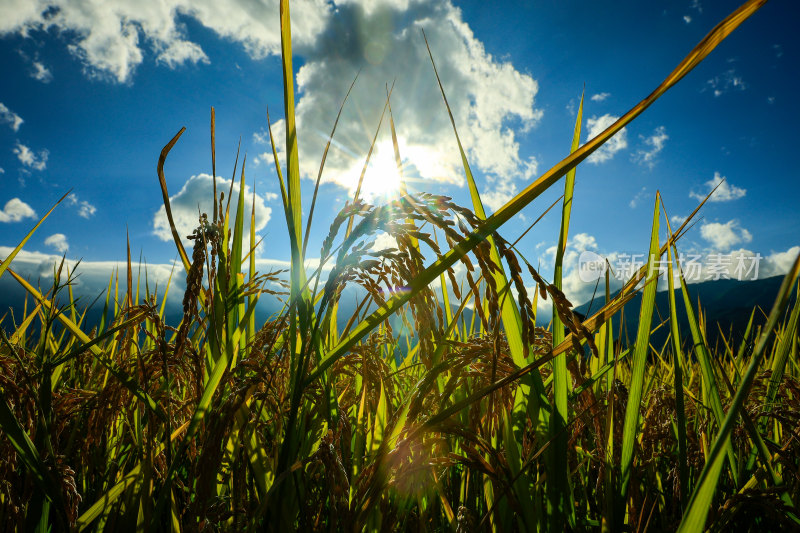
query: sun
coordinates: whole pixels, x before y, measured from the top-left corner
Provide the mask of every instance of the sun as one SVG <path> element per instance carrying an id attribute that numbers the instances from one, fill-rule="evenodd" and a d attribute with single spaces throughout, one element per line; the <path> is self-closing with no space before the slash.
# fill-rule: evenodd
<path id="1" fill-rule="evenodd" d="M 361 194 L 367 201 L 374 202 L 380 200 L 390 200 L 400 194 L 400 190 L 403 183 L 402 168 L 398 169 L 394 153 L 393 144 L 389 141 L 385 141 L 376 145 L 370 160 L 362 185 Z"/>

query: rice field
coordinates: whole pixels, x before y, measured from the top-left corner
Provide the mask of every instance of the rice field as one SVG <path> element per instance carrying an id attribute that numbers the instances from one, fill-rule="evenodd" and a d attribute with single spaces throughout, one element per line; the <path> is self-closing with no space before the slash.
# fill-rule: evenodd
<path id="1" fill-rule="evenodd" d="M 201 216 L 186 250 L 172 220 L 164 164 L 182 129 L 159 154 L 158 174 L 180 264 L 173 275 L 186 278 L 181 322 L 165 323 L 166 294 L 155 294 L 134 272 L 129 251 L 127 270 L 109 281 L 102 321 L 88 324 L 70 289 L 74 274 L 58 264 L 52 286 L 43 291 L 15 273 L 13 259 L 28 237 L 0 265 L 0 276 L 13 276 L 28 293 L 23 315 L 5 318 L 0 333 L 0 527 L 9 531 L 697 531 L 800 530 L 794 501 L 800 501 L 800 376 L 798 342 L 800 257 L 795 260 L 762 327 L 751 320 L 739 343 L 709 348 L 703 311 L 691 298 L 678 261 L 681 238 L 704 201 L 680 227 L 672 228 L 659 196 L 654 200 L 651 241 L 636 244 L 650 259 L 612 299 L 607 278 L 604 306 L 587 319 L 577 317 L 560 287 L 578 165 L 679 81 L 765 2 L 750 0 L 715 27 L 653 92 L 598 136 L 580 146 L 581 102 L 569 155 L 488 218 L 463 149 L 461 154 L 473 204 L 464 207 L 441 195 L 401 193 L 385 205 L 368 205 L 358 193 L 332 221 L 314 221 L 328 227 L 317 268 L 304 268 L 315 201 L 301 198 L 296 134 L 289 1 L 281 1 L 286 162 L 270 134 L 293 260 L 289 272 L 256 272 L 254 220 L 244 220 L 246 196 L 215 190 L 214 211 Z M 514 243 L 503 238 L 503 224 L 551 187 L 563 188 L 554 280 L 544 279 Z M 613 341 L 621 310 L 638 291 L 642 295 L 635 341 L 626 347 Z M 653 316 L 660 260 L 668 260 L 669 317 Z M 263 323 L 256 323 L 255 308 L 265 296 L 280 298 L 286 305 Z M 344 287 L 357 287 L 362 297 L 352 316 L 341 316 L 339 304 Z M 536 325 L 538 299 L 553 301 L 553 318 L 547 329 Z M 378 251 L 371 246 L 379 233 L 392 235 L 398 246 Z M 665 345 L 652 345 L 650 335 L 658 327 L 671 331 Z M 214 110 L 210 125 L 212 174 L 216 176 Z M 679 316 L 689 320 L 691 337 L 681 338 Z M 244 191 L 245 171 L 236 174 Z M 395 130 L 387 95 L 390 129 Z"/>

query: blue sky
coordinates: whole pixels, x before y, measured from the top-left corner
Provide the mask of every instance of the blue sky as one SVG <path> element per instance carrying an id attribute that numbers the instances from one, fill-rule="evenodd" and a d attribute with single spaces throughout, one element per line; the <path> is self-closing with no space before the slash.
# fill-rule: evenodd
<path id="1" fill-rule="evenodd" d="M 210 188 L 209 113 L 216 107 L 218 178 L 230 179 L 239 137 L 247 157 L 248 194 L 255 183 L 260 267 L 278 266 L 289 259 L 288 241 L 266 134 L 266 110 L 269 106 L 276 133 L 283 132 L 277 0 L 249 1 L 167 1 L 5 0 L 0 4 L 0 181 L 0 258 L 4 257 L 63 193 L 74 191 L 33 237 L 13 266 L 31 277 L 46 274 L 56 256 L 82 260 L 86 288 L 104 287 L 112 266 L 124 258 L 126 230 L 135 256 L 143 254 L 156 278 L 164 279 L 176 250 L 165 230 L 155 163 L 162 147 L 184 125 L 188 129 L 169 156 L 165 171 L 183 235 L 195 224 L 198 200 L 208 201 Z M 479 2 L 384 0 L 337 2 L 308 0 L 292 4 L 301 166 L 306 178 L 315 178 L 325 140 L 343 96 L 357 72 L 362 72 L 343 114 L 326 167 L 308 256 L 316 255 L 332 218 L 351 195 L 385 99 L 385 86 L 395 81 L 392 104 L 410 189 L 448 195 L 470 205 L 455 142 L 419 30 L 424 27 L 488 211 L 495 210 L 568 153 L 580 92 L 586 88 L 582 142 L 650 93 L 704 35 L 738 5 L 734 2 L 685 1 L 619 2 Z M 793 24 L 800 10 L 795 3 L 772 1 L 753 16 L 695 70 L 592 159 L 578 166 L 565 289 L 575 303 L 584 301 L 595 287 L 578 279 L 576 265 L 581 252 L 591 251 L 610 259 L 647 250 L 655 191 L 660 191 L 670 216 L 687 215 L 720 178 L 727 180 L 679 247 L 695 254 L 761 254 L 760 277 L 783 273 L 800 250 L 800 182 L 795 161 L 795 128 L 800 119 L 796 96 L 800 47 Z M 520 242 L 519 250 L 549 278 L 560 212 L 553 210 Z M 383 173 L 392 159 L 387 126 L 380 131 L 375 163 L 364 179 L 369 201 L 379 202 L 391 180 Z M 512 241 L 562 193 L 557 185 L 505 226 L 500 233 Z M 310 205 L 313 180 L 303 180 L 304 206 Z"/>

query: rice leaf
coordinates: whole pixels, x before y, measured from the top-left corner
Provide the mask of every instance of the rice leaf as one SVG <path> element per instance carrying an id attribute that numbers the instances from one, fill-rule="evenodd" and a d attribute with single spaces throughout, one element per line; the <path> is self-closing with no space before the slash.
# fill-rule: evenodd
<path id="1" fill-rule="evenodd" d="M 641 402 L 644 385 L 644 377 L 649 349 L 649 343 L 652 317 L 659 273 L 658 265 L 661 255 L 659 241 L 660 196 L 657 192 L 656 197 L 647 265 L 646 285 L 642 297 L 637 334 L 633 355 L 631 382 L 630 380 L 628 401 L 625 412 L 622 439 L 622 448 L 620 464 L 620 486 L 618 496 L 618 503 L 620 507 L 615 518 L 619 522 L 622 517 L 621 508 L 625 501 L 631 480 L 635 446 L 638 433 L 639 418 L 642 410 Z"/>

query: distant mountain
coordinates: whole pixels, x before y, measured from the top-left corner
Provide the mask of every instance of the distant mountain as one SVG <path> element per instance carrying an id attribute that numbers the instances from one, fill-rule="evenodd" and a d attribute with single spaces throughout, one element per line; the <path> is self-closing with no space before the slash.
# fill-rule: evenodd
<path id="1" fill-rule="evenodd" d="M 702 310 L 706 317 L 708 345 L 713 349 L 718 342 L 722 345 L 719 337 L 720 329 L 728 340 L 732 334 L 735 350 L 745 330 L 753 309 L 759 307 L 763 312 L 757 309 L 755 314 L 754 325 L 765 323 L 783 280 L 783 275 L 752 281 L 740 281 L 727 279 L 689 284 L 688 289 L 696 313 L 698 298 Z M 621 339 L 625 344 L 634 342 L 637 331 L 641 298 L 641 291 L 614 318 L 614 336 Z M 652 329 L 669 316 L 669 296 L 668 291 L 657 292 L 652 323 Z M 681 339 L 685 341 L 692 338 L 685 309 L 682 292 L 678 286 L 675 296 L 678 309 Z M 592 302 L 588 302 L 576 307 L 574 310 L 589 317 L 601 308 L 604 302 L 602 297 Z M 651 343 L 659 349 L 667 339 L 669 331 L 666 324 L 651 335 Z M 624 314 L 623 325 L 620 335 L 620 321 Z"/>
<path id="2" fill-rule="evenodd" d="M 709 345 L 713 348 L 719 340 L 720 327 L 728 339 L 732 333 L 735 348 L 745 329 L 753 308 L 760 307 L 763 311 L 756 311 L 754 324 L 764 324 L 784 277 L 779 276 L 753 281 L 718 280 L 688 285 L 693 305 L 696 309 L 698 298 L 706 319 Z M 4 276 L 0 281 L 0 318 L 6 317 L 1 324 L 9 333 L 13 328 L 9 314 L 13 313 L 16 323 L 22 319 L 25 290 L 9 276 Z M 635 340 L 641 303 L 640 292 L 613 318 L 614 336 L 621 339 L 625 345 Z M 100 322 L 105 299 L 103 294 L 94 302 L 96 295 L 91 296 L 77 292 L 80 310 L 93 303 L 86 316 L 85 327 L 87 331 Z M 364 295 L 348 288 L 340 301 L 339 326 L 341 330 L 355 310 L 359 299 Z M 265 297 L 259 302 L 256 313 L 256 324 L 263 324 L 270 316 L 280 311 L 283 305 L 273 297 Z M 669 315 L 668 292 L 662 291 L 657 293 L 652 324 L 653 328 Z M 679 288 L 676 292 L 681 337 L 684 342 L 691 338 L 682 295 Z M 166 311 L 166 323 L 176 327 L 183 315 L 179 297 L 170 298 Z M 603 297 L 577 306 L 574 310 L 588 317 L 599 309 L 603 304 Z M 651 337 L 651 343 L 659 349 L 668 338 L 668 327 L 661 327 Z M 403 329 L 400 319 L 394 319 L 393 324 L 399 331 Z M 464 320 L 471 321 L 471 310 L 464 309 Z M 29 313 L 34 306 L 29 296 L 28 305 Z M 66 292 L 59 297 L 62 304 L 66 300 Z M 361 309 L 362 317 L 366 310 Z"/>

